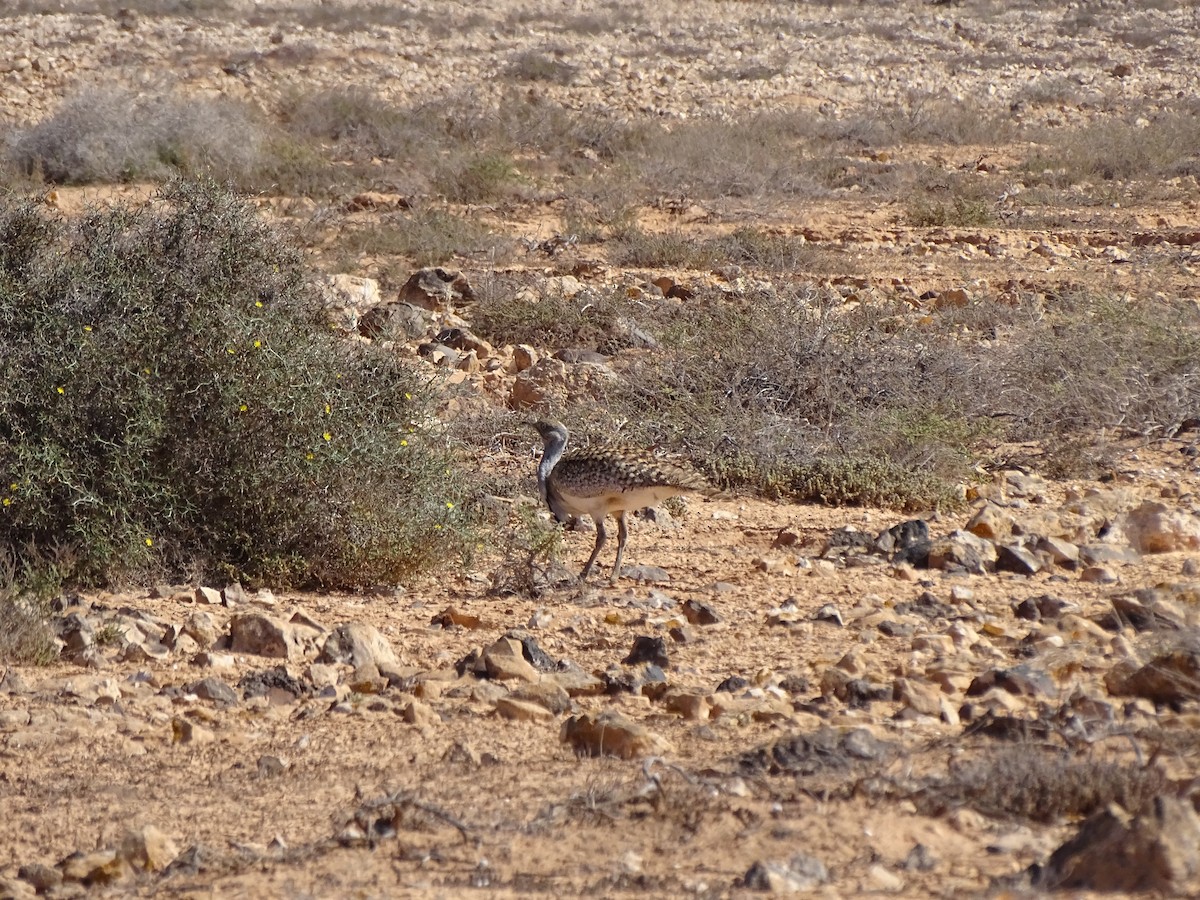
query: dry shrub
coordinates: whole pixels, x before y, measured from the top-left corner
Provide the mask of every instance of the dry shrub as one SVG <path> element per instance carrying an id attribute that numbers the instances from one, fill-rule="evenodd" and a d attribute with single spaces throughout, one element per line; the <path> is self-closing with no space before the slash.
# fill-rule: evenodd
<path id="1" fill-rule="evenodd" d="M 240 103 L 224 99 L 188 98 L 169 90 L 144 96 L 118 87 L 93 87 L 64 102 L 54 114 L 12 138 L 9 156 L 22 169 L 58 183 L 160 179 L 178 173 L 205 174 L 222 181 L 247 183 L 269 166 L 270 129 L 256 111 Z"/>
<path id="2" fill-rule="evenodd" d="M 1115 802 L 1135 815 L 1150 800 L 1168 788 L 1167 778 L 1159 768 L 1138 768 L 1128 764 L 1092 761 L 1072 761 L 1057 753 L 1032 747 L 1017 750 L 1005 750 L 966 766 L 944 778 L 931 778 L 913 798 L 922 812 L 936 816 L 955 807 L 969 806 L 988 816 L 1023 819 L 1041 823 L 1054 823 L 1065 818 L 1086 816 Z"/>
<path id="3" fill-rule="evenodd" d="M 1024 162 L 1028 181 L 1060 187 L 1085 182 L 1153 182 L 1174 177 L 1200 174 L 1200 119 L 1194 110 L 1185 109 L 1132 120 L 1104 119 L 1077 128 L 1049 130 L 1041 137 L 1039 150 Z"/>

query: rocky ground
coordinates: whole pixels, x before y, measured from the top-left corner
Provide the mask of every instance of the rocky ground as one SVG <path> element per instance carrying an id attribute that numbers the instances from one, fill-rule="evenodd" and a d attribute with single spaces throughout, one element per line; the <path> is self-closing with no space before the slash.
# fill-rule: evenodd
<path id="1" fill-rule="evenodd" d="M 624 579 L 583 585 L 534 572 L 536 591 L 496 591 L 506 561 L 493 552 L 401 589 L 349 595 L 249 592 L 235 585 L 166 585 L 145 591 L 64 596 L 55 608 L 62 660 L 48 667 L 0 667 L 0 896 L 153 895 L 184 896 L 720 896 L 813 890 L 830 896 L 1019 894 L 1039 888 L 1200 893 L 1200 819 L 1195 812 L 1200 681 L 1200 473 L 1194 429 L 1119 442 L 1103 479 L 1063 481 L 1003 467 L 969 488 L 967 509 L 926 515 L 777 503 L 746 497 L 688 501 L 672 515 L 634 520 Z M 678 120 L 792 106 L 845 117 L 933 89 L 1063 128 L 1135 109 L 1164 109 L 1198 90 L 1196 13 L 1187 6 L 1112 3 L 1045 9 L 1043 4 L 660 3 L 608 5 L 307 3 L 130 4 L 133 12 L 82 0 L 0 16 L 0 119 L 15 128 L 36 121 L 79 85 L 104 77 L 143 86 L 168 77 L 188 90 L 236 96 L 270 109 L 286 87 L 362 84 L 392 99 L 489 94 L 498 71 L 523 52 L 553 43 L 580 71 L 570 84 L 541 84 L 551 102 Z M 1181 175 L 1154 197 L 1081 198 L 1049 220 L 1014 207 L 1013 216 L 979 228 L 919 227 L 851 186 L 833 196 L 790 203 L 644 204 L 643 225 L 700 236 L 747 222 L 799 236 L 828 253 L 822 278 L 860 301 L 896 293 L 923 304 L 966 303 L 978 291 L 1053 293 L 1080 284 L 1142 297 L 1199 298 L 1196 178 Z M 470 336 L 469 286 L 487 277 L 486 262 L 462 260 L 460 279 L 423 270 L 385 297 L 369 261 L 328 275 L 338 323 L 365 335 L 380 318 L 406 317 L 413 341 L 397 348 L 445 381 L 445 415 L 570 398 L 591 372 L 543 347 L 494 347 Z M 1019 146 L 868 147 L 863 167 L 916 157 L 975 174 L 999 198 L 1015 187 Z M 603 251 L 570 275 L 536 252 L 510 267 L 534 292 L 579 292 L 582 280 L 645 292 L 663 274 L 611 266 Z M 498 506 L 535 502 L 536 436 L 514 412 L 481 465 L 512 486 Z M 557 216 L 544 205 L 477 212 L 494 228 L 535 242 L 555 239 Z M 380 191 L 318 212 L 349 222 L 379 216 L 404 198 Z M 147 194 L 147 186 L 60 188 L 50 200 L 68 213 L 97 198 Z M 670 278 L 737 291 L 740 272 L 670 272 Z M 568 533 L 563 563 L 574 572 L 591 550 L 591 533 Z M 268 215 L 315 215 L 312 202 L 266 197 Z M 1033 87 L 1052 81 L 1068 98 L 1042 103 Z"/>

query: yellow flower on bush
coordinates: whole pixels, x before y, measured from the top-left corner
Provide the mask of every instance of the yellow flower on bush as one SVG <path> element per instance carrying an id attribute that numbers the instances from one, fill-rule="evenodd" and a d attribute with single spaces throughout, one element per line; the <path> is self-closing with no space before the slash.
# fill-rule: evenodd
<path id="1" fill-rule="evenodd" d="M 332 440 L 332 434 L 326 430 L 323 435 L 324 440 L 328 442 Z"/>
<path id="2" fill-rule="evenodd" d="M 255 340 L 253 344 L 254 348 L 261 348 L 262 345 L 261 340 Z"/>
<path id="3" fill-rule="evenodd" d="M 453 510 L 455 505 L 451 502 L 446 502 L 446 508 L 449 510 Z"/>
<path id="4" fill-rule="evenodd" d="M 146 537 L 145 540 L 145 544 L 148 548 L 153 546 L 153 541 L 150 537 Z"/>
<path id="5" fill-rule="evenodd" d="M 408 442 L 405 438 L 400 441 L 400 446 L 402 447 L 406 447 L 408 446 Z"/>
<path id="6" fill-rule="evenodd" d="M 56 388 L 57 393 L 61 395 L 65 394 L 65 390 L 64 387 L 60 386 Z"/>

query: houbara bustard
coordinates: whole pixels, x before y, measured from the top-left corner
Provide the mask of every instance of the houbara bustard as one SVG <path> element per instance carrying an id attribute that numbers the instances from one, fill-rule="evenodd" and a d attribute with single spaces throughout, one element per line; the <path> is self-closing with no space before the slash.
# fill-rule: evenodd
<path id="1" fill-rule="evenodd" d="M 533 424 L 544 441 L 544 451 L 537 470 L 540 494 L 558 521 L 564 522 L 575 516 L 589 515 L 596 524 L 596 543 L 579 579 L 587 578 L 606 540 L 605 519 L 610 513 L 618 522 L 618 541 L 612 581 L 619 576 L 628 533 L 625 515 L 627 511 L 654 506 L 671 497 L 694 491 L 712 498 L 719 492 L 699 474 L 680 463 L 660 458 L 642 450 L 602 446 L 565 452 L 570 434 L 562 423 L 543 419 Z"/>

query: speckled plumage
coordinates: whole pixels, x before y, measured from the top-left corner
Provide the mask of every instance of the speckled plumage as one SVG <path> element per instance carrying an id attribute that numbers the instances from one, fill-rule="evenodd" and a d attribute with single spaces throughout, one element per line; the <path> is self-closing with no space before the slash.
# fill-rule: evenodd
<path id="1" fill-rule="evenodd" d="M 544 452 L 538 468 L 539 489 L 542 497 L 560 522 L 581 515 L 589 515 L 596 523 L 597 535 L 595 547 L 580 576 L 586 579 L 606 539 L 604 520 L 611 513 L 618 521 L 618 548 L 612 578 L 618 577 L 627 536 L 625 512 L 655 505 L 670 497 L 694 491 L 711 497 L 717 492 L 698 473 L 685 466 L 640 450 L 601 446 L 565 452 L 570 433 L 561 423 L 544 420 L 533 424 L 544 440 Z"/>

